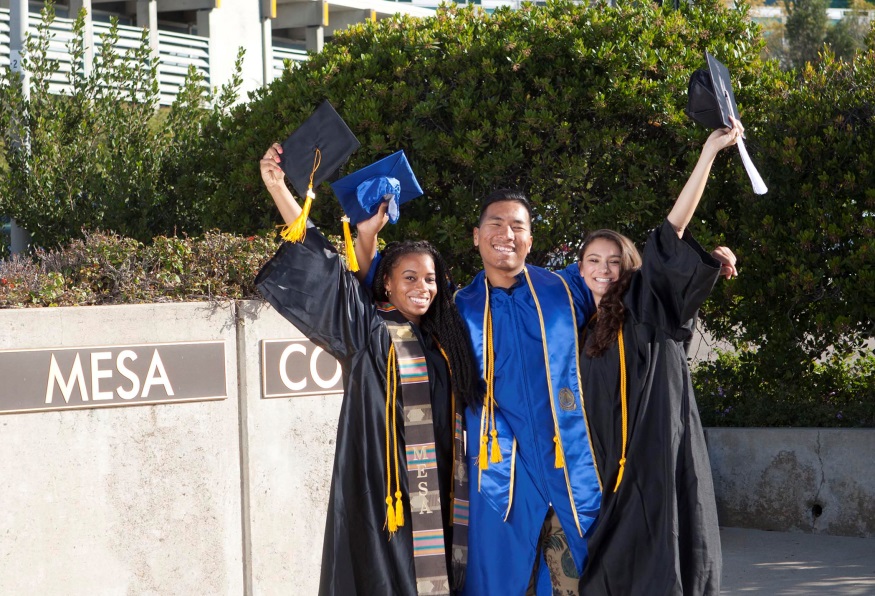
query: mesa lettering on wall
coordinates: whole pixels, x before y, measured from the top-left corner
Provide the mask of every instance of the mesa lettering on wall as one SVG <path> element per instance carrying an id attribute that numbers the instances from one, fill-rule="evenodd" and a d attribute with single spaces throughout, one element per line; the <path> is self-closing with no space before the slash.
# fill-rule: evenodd
<path id="1" fill-rule="evenodd" d="M 204 341 L 153 344 L 0 351 L 0 413 L 4 413 L 180 402 L 225 399 L 227 395 L 224 341 Z"/>

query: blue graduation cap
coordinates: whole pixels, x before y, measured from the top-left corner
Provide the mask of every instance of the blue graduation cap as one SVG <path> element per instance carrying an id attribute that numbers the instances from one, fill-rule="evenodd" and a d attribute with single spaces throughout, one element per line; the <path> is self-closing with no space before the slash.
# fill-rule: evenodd
<path id="1" fill-rule="evenodd" d="M 375 214 L 383 201 L 389 201 L 388 215 L 392 224 L 396 223 L 399 217 L 399 209 L 400 205 L 424 194 L 411 168 L 403 150 L 401 150 L 355 172 L 331 184 L 352 226 L 368 219 Z"/>

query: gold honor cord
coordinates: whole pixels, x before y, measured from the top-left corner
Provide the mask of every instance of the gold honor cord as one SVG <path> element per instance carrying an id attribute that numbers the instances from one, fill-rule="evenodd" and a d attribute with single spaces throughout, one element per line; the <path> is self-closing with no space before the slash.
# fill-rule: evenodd
<path id="1" fill-rule="evenodd" d="M 619 469 L 616 484 L 614 488 L 615 493 L 618 489 L 623 477 L 626 460 L 626 455 L 628 424 L 627 393 L 627 381 L 623 332 L 621 327 L 618 332 L 618 340 L 620 367 L 620 384 L 621 404 L 622 426 L 622 444 L 621 457 L 619 461 Z"/>
<path id="2" fill-rule="evenodd" d="M 321 149 L 315 148 L 314 162 L 309 179 L 309 184 L 305 200 L 302 211 L 294 221 L 282 227 L 280 235 L 284 240 L 292 242 L 303 242 L 306 235 L 306 223 L 311 209 L 312 203 L 315 198 L 315 193 L 313 190 L 313 182 L 315 174 L 321 164 Z"/>
<path id="3" fill-rule="evenodd" d="M 396 417 L 397 391 L 397 363 L 394 345 L 390 345 L 387 361 L 386 400 L 386 466 L 387 488 L 386 492 L 387 516 L 386 526 L 391 538 L 400 526 L 404 526 L 404 517 L 400 479 Z M 394 494 L 396 500 L 393 508 L 393 502 L 391 488 L 391 451 L 390 438 L 394 442 L 395 452 L 394 459 L 395 479 L 396 490 Z M 390 406 L 391 408 L 391 432 L 390 429 Z"/>
<path id="4" fill-rule="evenodd" d="M 452 442 L 452 478 L 456 478 L 457 469 L 455 432 L 456 426 L 456 395 L 453 386 L 453 373 L 449 358 L 443 347 L 438 343 L 438 347 L 446 363 L 450 378 L 451 396 L 451 419 L 453 427 L 454 439 Z M 454 518 L 455 494 L 455 482 L 450 486 L 450 513 L 449 518 L 452 526 Z"/>
<path id="5" fill-rule="evenodd" d="M 498 439 L 498 432 L 496 427 L 495 416 L 496 399 L 494 393 L 494 376 L 495 370 L 492 321 L 489 306 L 489 296 L 487 288 L 486 298 L 484 334 L 485 338 L 484 348 L 486 392 L 483 409 L 481 416 L 481 425 L 480 448 L 478 456 L 478 466 L 480 470 L 488 469 L 490 461 L 495 464 L 503 461 Z M 490 435 L 492 440 L 488 449 Z"/>

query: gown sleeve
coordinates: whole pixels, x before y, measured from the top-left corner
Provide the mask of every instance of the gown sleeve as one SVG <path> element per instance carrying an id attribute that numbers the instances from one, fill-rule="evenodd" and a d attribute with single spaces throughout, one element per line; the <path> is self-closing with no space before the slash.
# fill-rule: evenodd
<path id="1" fill-rule="evenodd" d="M 315 227 L 310 227 L 304 241 L 300 243 L 285 242 L 271 259 L 259 272 L 256 278 L 256 287 L 268 303 L 312 341 L 339 360 L 345 360 L 366 347 L 370 336 L 380 325 L 370 295 L 344 267 L 336 250 Z"/>
<path id="2" fill-rule="evenodd" d="M 692 334 L 697 311 L 711 291 L 720 271 L 720 263 L 702 248 L 687 229 L 680 239 L 671 224 L 666 219 L 660 227 L 653 231 L 645 247 L 642 268 L 633 280 L 624 300 L 625 306 L 638 321 L 656 325 L 678 341 L 686 341 Z"/>
<path id="3" fill-rule="evenodd" d="M 555 272 L 565 280 L 571 292 L 572 298 L 575 308 L 575 313 L 578 329 L 584 329 L 587 323 L 596 310 L 594 299 L 590 290 L 586 285 L 580 273 L 578 262 L 576 261 L 564 269 Z"/>

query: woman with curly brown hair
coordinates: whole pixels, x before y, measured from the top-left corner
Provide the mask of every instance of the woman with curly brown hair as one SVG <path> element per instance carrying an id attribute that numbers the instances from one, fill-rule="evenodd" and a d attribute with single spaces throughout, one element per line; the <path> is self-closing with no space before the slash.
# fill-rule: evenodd
<path id="1" fill-rule="evenodd" d="M 260 272 L 255 283 L 265 299 L 307 337 L 341 362 L 345 390 L 339 423 L 325 535 L 319 593 L 323 595 L 453 594 L 464 580 L 467 548 L 467 481 L 462 438 L 464 405 L 478 399 L 476 370 L 466 330 L 453 301 L 450 273 L 439 253 L 428 242 L 401 242 L 386 247 L 371 289 L 366 287 L 343 265 L 335 248 L 312 225 L 300 243 L 286 242 Z M 284 172 L 279 166 L 282 148 L 275 143 L 260 161 L 262 179 L 287 223 L 295 221 L 302 211 L 284 183 Z M 359 224 L 359 228 L 379 230 L 386 221 L 385 203 L 372 218 Z"/>
<path id="2" fill-rule="evenodd" d="M 581 368 L 584 400 L 603 496 L 596 528 L 588 540 L 589 558 L 580 582 L 580 593 L 589 596 L 642 596 L 719 594 L 722 559 L 712 478 L 702 427 L 693 395 L 684 344 L 692 336 L 696 314 L 719 276 L 735 276 L 735 256 L 723 246 L 708 255 L 686 229 L 703 193 L 713 160 L 721 149 L 734 144 L 743 130 L 737 120 L 733 129 L 720 129 L 709 135 L 693 172 L 664 223 L 651 234 L 642 259 L 631 240 L 612 230 L 598 230 L 587 237 L 579 254 L 579 269 L 596 302 L 597 311 L 589 323 L 582 343 Z"/>

